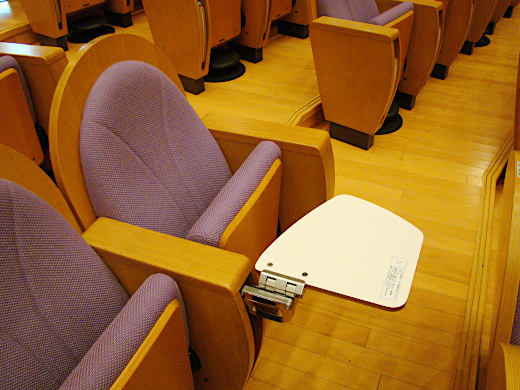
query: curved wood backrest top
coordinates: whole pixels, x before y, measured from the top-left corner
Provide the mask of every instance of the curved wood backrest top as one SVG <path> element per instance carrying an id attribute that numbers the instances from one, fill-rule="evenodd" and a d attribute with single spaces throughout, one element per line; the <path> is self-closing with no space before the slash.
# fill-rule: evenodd
<path id="1" fill-rule="evenodd" d="M 174 67 L 170 61 L 160 49 L 148 40 L 134 35 L 124 34 L 113 34 L 101 37 L 84 46 L 76 55 L 65 69 L 56 89 L 51 109 L 49 142 L 52 164 L 57 183 L 74 214 L 82 230 L 86 230 L 96 219 L 87 191 L 83 176 L 80 158 L 79 147 L 80 128 L 84 104 L 93 85 L 98 78 L 107 68 L 116 63 L 128 60 L 136 60 L 151 64 L 166 74 L 184 94 L 184 90 Z"/>
<path id="2" fill-rule="evenodd" d="M 81 231 L 67 203 L 59 189 L 44 171 L 32 161 L 20 153 L 4 145 L 0 145 L 0 178 L 16 183 L 37 195 L 44 200 L 56 210 L 79 232 Z"/>

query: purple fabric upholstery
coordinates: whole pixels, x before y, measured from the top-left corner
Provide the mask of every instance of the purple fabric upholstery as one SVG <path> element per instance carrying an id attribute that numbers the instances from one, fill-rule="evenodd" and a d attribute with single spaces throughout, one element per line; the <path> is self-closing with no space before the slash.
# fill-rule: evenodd
<path id="1" fill-rule="evenodd" d="M 381 14 L 380 15 L 375 0 L 318 0 L 318 16 L 327 16 L 342 19 L 374 24 L 383 26 L 403 15 L 407 12 L 413 9 L 413 3 L 409 2 L 403 2 Z"/>
<path id="2" fill-rule="evenodd" d="M 33 104 L 31 96 L 25 77 L 21 68 L 17 61 L 13 57 L 5 55 L 5 56 L 0 57 L 0 73 L 1 73 L 10 68 L 12 68 L 16 70 L 20 78 L 24 93 L 31 115 L 34 124 L 36 122 L 36 118 Z"/>
<path id="3" fill-rule="evenodd" d="M 514 316 L 513 325 L 510 343 L 516 345 L 520 345 L 520 287 L 517 294 L 516 308 Z"/>
<path id="4" fill-rule="evenodd" d="M 260 183 L 259 172 L 267 172 L 273 161 L 272 155 L 280 152 L 278 146 L 271 143 L 258 145 L 259 150 L 244 169 L 226 185 L 231 178 L 231 172 L 217 143 L 182 94 L 171 80 L 156 68 L 139 61 L 124 61 L 109 67 L 97 80 L 90 93 L 84 108 L 80 138 L 80 153 L 86 185 L 96 215 L 107 217 L 163 233 L 192 240 L 217 246 L 222 233 Z M 257 176 L 247 177 L 252 171 Z M 259 167 L 252 167 L 253 161 Z"/>
<path id="5" fill-rule="evenodd" d="M 318 16 L 327 16 L 347 20 L 353 20 L 353 19 L 346 1 L 342 0 L 317 0 Z"/>
<path id="6" fill-rule="evenodd" d="M 280 147 L 271 141 L 263 141 L 257 146 L 224 187 L 201 217 L 191 229 L 186 238 L 193 241 L 217 247 L 218 246 L 223 233 L 229 224 L 235 217 L 256 189 L 276 159 L 281 157 Z"/>
<path id="7" fill-rule="evenodd" d="M 57 389 L 126 303 L 128 298 L 125 292 L 106 265 L 61 215 L 34 194 L 11 182 L 0 180 L 0 307 L 0 389 Z"/>
<path id="8" fill-rule="evenodd" d="M 156 274 L 149 277 L 132 297 L 123 309 L 94 344 L 60 388 L 60 390 L 93 389 L 109 389 L 121 373 L 149 333 L 169 303 L 175 299 L 180 301 L 183 312 L 183 316 L 185 320 L 184 308 L 181 295 L 177 285 L 170 277 L 162 274 Z M 187 342 L 189 341 L 186 331 Z M 185 330 L 187 326 L 185 321 Z"/>
<path id="9" fill-rule="evenodd" d="M 125 61 L 111 66 L 99 78 L 92 89 L 84 108 L 80 139 L 81 161 L 89 195 L 96 214 L 175 236 L 184 237 L 210 204 L 231 176 L 231 172 L 216 142 L 183 95 L 169 78 L 154 67 L 139 61 Z"/>
<path id="10" fill-rule="evenodd" d="M 359 22 L 367 23 L 372 19 L 379 15 L 379 13 L 376 2 L 375 0 L 343 0 L 346 1 L 352 17 L 352 20 Z"/>
<path id="11" fill-rule="evenodd" d="M 395 6 L 381 14 L 369 21 L 369 23 L 381 26 L 384 26 L 402 16 L 408 12 L 414 9 L 413 3 L 409 2 L 404 2 Z"/>

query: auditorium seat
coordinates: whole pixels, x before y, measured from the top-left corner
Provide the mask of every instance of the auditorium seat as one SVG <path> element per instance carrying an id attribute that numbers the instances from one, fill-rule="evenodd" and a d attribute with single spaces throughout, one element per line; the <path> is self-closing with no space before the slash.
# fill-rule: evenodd
<path id="1" fill-rule="evenodd" d="M 0 256 L 2 262 L 0 304 L 2 311 L 2 348 L 0 354 L 0 388 L 5 389 L 107 389 L 112 388 L 131 389 L 144 388 L 153 377 L 154 388 L 194 389 L 188 354 L 189 339 L 181 293 L 175 281 L 166 275 L 157 273 L 148 277 L 136 291 L 126 291 L 102 259 L 81 236 L 79 227 L 58 188 L 40 168 L 24 156 L 4 145 L 0 145 L 0 210 L 2 250 Z"/>
<path id="2" fill-rule="evenodd" d="M 258 256 L 276 237 L 278 228 L 283 231 L 308 212 L 331 197 L 334 189 L 334 169 L 330 139 L 327 132 L 215 115 L 210 115 L 201 122 L 186 101 L 174 67 L 165 55 L 147 40 L 126 34 L 118 34 L 100 39 L 84 48 L 68 66 L 58 86 L 52 109 L 53 117 L 50 137 L 52 162 L 58 185 L 66 197 L 90 244 L 100 251 L 115 240 L 121 251 L 138 251 L 145 259 L 150 257 L 150 247 L 166 256 L 165 260 L 158 260 L 155 253 L 150 260 L 158 270 L 171 275 L 181 287 L 187 308 L 191 344 L 201 360 L 202 369 L 194 374 L 197 389 L 241 389 L 250 373 L 261 344 L 263 321 L 257 317 L 249 320 L 239 290 L 246 280 L 257 276 L 251 271 Z M 179 170 L 187 189 L 183 196 L 195 204 L 194 209 L 172 223 L 181 227 L 182 233 L 164 227 L 170 211 L 175 212 L 180 198 L 170 198 L 169 193 L 181 194 L 172 180 L 156 185 L 167 173 L 158 173 L 164 167 Z M 259 154 L 269 154 L 272 162 L 263 163 L 265 176 L 252 186 L 252 195 L 241 195 L 243 207 L 236 208 L 234 190 L 242 185 L 240 176 L 248 177 L 256 168 L 251 163 Z M 80 149 L 82 117 L 89 115 L 92 127 L 99 126 L 106 153 Z M 113 219 L 115 215 L 102 216 L 107 205 L 93 201 L 105 190 L 98 186 L 105 181 L 110 185 L 112 192 L 122 196 L 119 208 L 130 217 L 123 222 Z M 102 74 L 110 81 L 119 71 L 126 93 L 117 104 L 107 95 L 93 87 Z M 149 268 L 119 261 L 109 265 L 116 275 L 129 275 L 128 290 L 149 273 Z M 128 151 L 121 161 L 107 162 L 113 156 L 108 143 L 117 144 Z M 117 123 L 113 120 L 124 111 L 128 117 L 121 122 L 121 133 L 105 132 L 102 127 Z M 98 162 L 104 164 L 100 171 L 93 170 L 94 184 L 88 191 L 85 182 L 87 165 L 97 166 Z M 156 115 L 171 127 L 152 129 L 149 115 Z M 161 93 L 139 94 L 155 83 L 158 79 Z M 152 211 L 153 218 L 142 224 L 138 220 L 145 209 Z M 224 171 L 209 185 L 202 181 L 204 175 L 212 176 L 218 170 Z M 132 76 L 134 70 L 144 77 L 143 69 L 150 72 L 146 82 Z M 197 201 L 195 194 L 207 186 L 210 193 Z M 168 148 L 180 150 L 181 154 L 173 160 L 168 156 Z M 215 224 L 211 216 L 220 212 L 228 216 Z M 184 138 L 184 146 L 172 144 L 177 136 Z M 117 170 L 127 178 L 108 179 Z M 189 137 L 189 120 L 198 136 Z M 181 158 L 191 159 L 191 168 L 183 166 Z M 146 156 L 136 149 L 151 145 Z M 186 178 L 193 173 L 199 175 L 197 181 L 191 182 Z M 203 214 L 199 222 L 192 226 L 197 213 Z M 140 112 L 132 102 L 139 102 L 145 111 Z M 196 154 L 188 150 L 193 146 L 202 150 Z M 101 101 L 108 102 L 104 107 L 94 107 Z M 174 260 L 175 254 L 181 255 L 183 262 Z M 211 240 L 201 233 L 210 232 Z M 224 185 L 232 173 L 230 185 Z M 134 141 L 129 140 L 131 135 L 138 136 Z M 125 202 L 131 207 L 124 211 Z M 265 138 L 275 142 L 262 142 Z"/>
<path id="3" fill-rule="evenodd" d="M 413 22 L 413 5 L 409 2 L 401 3 L 397 9 L 393 8 L 380 15 L 376 3 L 360 1 L 324 1 L 318 2 L 318 15 L 323 15 L 311 23 L 310 29 L 312 49 L 324 115 L 326 120 L 330 122 L 330 133 L 332 137 L 368 150 L 373 144 L 375 134 L 382 125 L 390 109 L 402 72 Z"/>

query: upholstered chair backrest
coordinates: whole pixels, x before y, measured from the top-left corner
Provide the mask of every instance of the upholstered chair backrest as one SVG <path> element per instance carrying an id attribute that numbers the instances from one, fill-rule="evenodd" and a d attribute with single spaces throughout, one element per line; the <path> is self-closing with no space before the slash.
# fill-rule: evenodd
<path id="1" fill-rule="evenodd" d="M 128 301 L 128 296 L 106 265 L 61 215 L 37 196 L 14 183 L 0 179 L 0 312 L 0 388 L 57 389 L 65 380 L 91 347 Z"/>
<path id="2" fill-rule="evenodd" d="M 21 83 L 33 122 L 34 124 L 36 121 L 36 117 L 33 103 L 31 95 L 25 77 L 21 68 L 17 61 L 13 57 L 6 55 L 0 57 L 0 74 L 6 70 L 11 68 L 16 70 L 20 78 Z"/>
<path id="3" fill-rule="evenodd" d="M 326 16 L 343 19 L 367 23 L 373 18 L 380 14 L 379 13 L 375 0 L 318 0 L 318 16 Z"/>
<path id="4" fill-rule="evenodd" d="M 98 218 L 104 216 L 160 232 L 184 238 L 192 227 L 231 177 L 231 171 L 217 143 L 174 83 L 163 73 L 151 65 L 137 61 L 123 61 L 113 65 L 104 71 L 94 85 L 84 106 L 80 137 L 80 151 L 84 177 L 91 202 Z"/>

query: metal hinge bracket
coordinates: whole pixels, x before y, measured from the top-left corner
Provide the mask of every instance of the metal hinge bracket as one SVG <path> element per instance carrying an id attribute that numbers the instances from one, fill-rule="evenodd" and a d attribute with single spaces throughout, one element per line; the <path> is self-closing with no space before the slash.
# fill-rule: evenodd
<path id="1" fill-rule="evenodd" d="M 303 297 L 305 285 L 305 281 L 291 277 L 275 273 L 275 272 L 265 270 L 260 273 L 258 286 L 254 286 L 244 285 L 241 290 L 241 294 L 248 309 L 250 314 L 260 316 L 278 322 L 288 322 L 292 317 L 296 305 L 297 299 Z"/>

